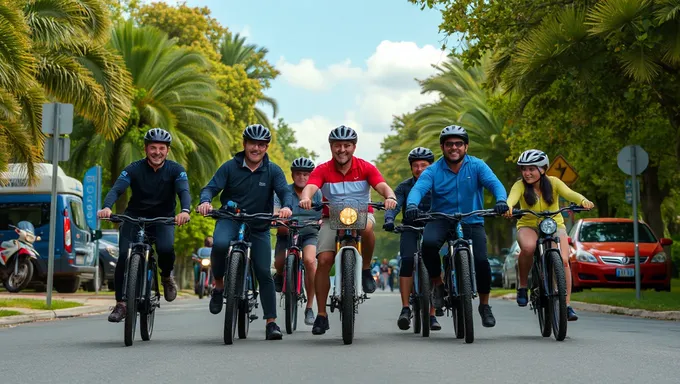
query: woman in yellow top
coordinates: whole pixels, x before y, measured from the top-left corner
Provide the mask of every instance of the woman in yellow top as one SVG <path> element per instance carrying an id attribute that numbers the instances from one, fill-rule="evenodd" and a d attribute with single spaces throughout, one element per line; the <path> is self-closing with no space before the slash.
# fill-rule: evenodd
<path id="1" fill-rule="evenodd" d="M 539 150 L 532 149 L 521 154 L 517 162 L 521 171 L 522 179 L 517 181 L 513 186 L 507 200 L 507 204 L 511 208 L 519 202 L 521 209 L 529 209 L 537 212 L 544 211 L 555 211 L 559 209 L 558 200 L 560 196 L 573 203 L 579 204 L 588 209 L 593 208 L 594 204 L 578 193 L 570 189 L 566 184 L 556 177 L 546 175 L 549 163 L 549 158 L 545 153 Z M 518 259 L 519 271 L 519 285 L 517 289 L 517 304 L 522 307 L 528 305 L 527 281 L 537 243 L 539 219 L 534 216 L 526 215 L 519 219 L 517 225 L 518 230 L 517 239 L 521 251 Z M 553 218 L 557 222 L 560 241 L 560 250 L 564 265 L 567 289 L 568 321 L 574 321 L 579 319 L 570 304 L 571 286 L 571 274 L 568 262 L 569 247 L 565 224 L 561 214 Z M 512 217 L 512 208 L 506 212 L 505 217 Z"/>

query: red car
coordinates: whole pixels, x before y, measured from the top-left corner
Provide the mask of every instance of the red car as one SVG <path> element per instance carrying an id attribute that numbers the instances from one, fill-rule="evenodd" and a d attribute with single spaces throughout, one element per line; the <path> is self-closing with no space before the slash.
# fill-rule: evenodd
<path id="1" fill-rule="evenodd" d="M 626 288 L 635 287 L 635 268 L 633 223 L 632 219 L 610 218 L 580 219 L 572 228 L 569 239 L 570 246 L 570 255 L 569 260 L 571 268 L 573 287 L 575 291 L 593 287 Z M 641 287 L 667 291 L 671 290 L 671 261 L 664 251 L 663 246 L 671 245 L 673 240 L 665 238 L 658 239 L 646 223 L 640 222 L 638 227 Z"/>

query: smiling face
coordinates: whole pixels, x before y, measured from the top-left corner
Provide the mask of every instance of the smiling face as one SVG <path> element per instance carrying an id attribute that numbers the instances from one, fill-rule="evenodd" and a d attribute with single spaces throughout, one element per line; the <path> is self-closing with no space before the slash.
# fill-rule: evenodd
<path id="1" fill-rule="evenodd" d="M 445 158 L 448 162 L 457 163 L 461 161 L 467 152 L 468 146 L 461 138 L 456 137 L 452 137 L 447 139 L 444 143 L 440 145 L 442 151 Z"/>
<path id="2" fill-rule="evenodd" d="M 169 150 L 169 145 L 162 143 L 150 143 L 145 146 L 145 151 L 148 161 L 151 165 L 155 167 L 159 167 L 163 164 L 167 157 Z"/>
<path id="3" fill-rule="evenodd" d="M 531 165 L 529 166 L 522 166 L 520 167 L 522 176 L 525 182 L 529 184 L 533 184 L 538 181 L 540 180 L 541 174 L 541 173 L 538 167 Z"/>
<path id="4" fill-rule="evenodd" d="M 244 146 L 245 156 L 249 162 L 256 164 L 260 163 L 263 159 L 267 151 L 268 147 L 268 143 L 264 141 L 258 141 L 244 140 Z"/>
<path id="5" fill-rule="evenodd" d="M 295 187 L 302 189 L 306 186 L 310 175 L 310 172 L 302 171 L 292 171 L 292 176 Z"/>
<path id="6" fill-rule="evenodd" d="M 332 155 L 334 160 L 337 164 L 342 166 L 346 164 L 351 160 L 354 153 L 356 149 L 356 144 L 350 141 L 335 141 L 330 144 Z"/>
<path id="7" fill-rule="evenodd" d="M 428 161 L 424 160 L 416 160 L 411 163 L 411 168 L 412 174 L 417 180 L 419 177 L 422 173 L 430 164 Z"/>

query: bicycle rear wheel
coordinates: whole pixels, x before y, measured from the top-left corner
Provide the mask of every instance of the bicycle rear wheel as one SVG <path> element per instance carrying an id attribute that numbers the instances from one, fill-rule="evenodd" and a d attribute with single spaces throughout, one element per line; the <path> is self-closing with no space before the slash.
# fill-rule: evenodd
<path id="1" fill-rule="evenodd" d="M 233 344 L 234 338 L 236 333 L 237 317 L 239 309 L 239 298 L 236 296 L 240 293 L 241 273 L 241 264 L 244 254 L 240 251 L 233 251 L 229 258 L 229 263 L 228 268 L 225 274 L 225 283 L 226 287 L 224 294 L 226 301 L 224 329 L 224 343 L 228 345 Z"/>
<path id="2" fill-rule="evenodd" d="M 292 253 L 287 255 L 284 272 L 285 284 L 284 288 L 285 324 L 287 334 L 292 334 L 296 327 L 297 319 L 298 300 L 297 291 L 297 256 Z"/>
<path id="3" fill-rule="evenodd" d="M 140 313 L 140 331 L 142 340 L 149 341 L 151 338 L 153 331 L 155 316 L 155 310 L 160 298 L 160 294 L 157 276 L 157 265 L 154 258 L 151 258 L 149 262 L 150 265 L 147 273 L 152 276 L 147 277 L 147 291 L 145 294 L 145 304 L 143 309 Z"/>
<path id="4" fill-rule="evenodd" d="M 556 250 L 549 250 L 546 255 L 546 259 L 548 263 L 548 286 L 550 290 L 548 294 L 550 304 L 550 308 L 552 313 L 551 319 L 553 334 L 557 341 L 563 341 L 567 333 L 567 321 L 566 282 L 564 268 L 561 256 Z"/>
<path id="5" fill-rule="evenodd" d="M 139 267 L 141 256 L 139 253 L 132 253 L 128 261 L 129 262 L 129 266 L 127 278 L 126 297 L 126 313 L 124 329 L 124 341 L 126 346 L 131 346 L 134 342 L 137 318 L 137 290 L 139 279 Z"/>
<path id="6" fill-rule="evenodd" d="M 350 250 L 345 250 L 342 255 L 342 284 L 341 288 L 342 292 L 341 303 L 342 335 L 344 344 L 351 344 L 353 341 L 355 314 L 355 274 L 356 262 L 354 253 Z"/>

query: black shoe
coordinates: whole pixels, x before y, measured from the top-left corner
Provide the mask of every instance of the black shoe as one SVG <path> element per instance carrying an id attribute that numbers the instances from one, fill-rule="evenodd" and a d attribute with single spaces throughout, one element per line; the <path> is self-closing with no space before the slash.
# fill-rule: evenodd
<path id="1" fill-rule="evenodd" d="M 271 322 L 266 324 L 266 340 L 281 340 L 282 338 L 282 333 L 280 329 L 276 323 L 275 322 Z"/>
<path id="2" fill-rule="evenodd" d="M 435 316 L 430 316 L 430 330 L 435 331 L 441 330 L 441 326 L 438 322 Z"/>
<path id="3" fill-rule="evenodd" d="M 163 287 L 164 293 L 164 297 L 167 302 L 171 302 L 176 299 L 177 293 L 177 288 L 176 284 L 172 275 L 168 277 L 161 277 L 161 283 Z"/>
<path id="4" fill-rule="evenodd" d="M 404 330 L 408 330 L 410 327 L 410 322 L 412 315 L 412 313 L 409 307 L 403 307 L 399 316 L 397 322 L 399 329 Z"/>
<path id="5" fill-rule="evenodd" d="M 578 319 L 578 317 L 575 311 L 574 310 L 571 306 L 568 306 L 567 309 L 568 317 L 568 321 L 577 321 Z"/>
<path id="6" fill-rule="evenodd" d="M 495 319 L 491 310 L 491 307 L 487 304 L 480 304 L 479 308 L 479 312 L 482 319 L 482 323 L 484 327 L 494 327 L 496 323 Z"/>
<path id="7" fill-rule="evenodd" d="M 371 293 L 375 292 L 376 288 L 376 284 L 371 271 L 370 269 L 364 269 L 362 272 L 362 287 L 365 293 Z"/>
<path id="8" fill-rule="evenodd" d="M 439 285 L 435 286 L 432 289 L 432 301 L 434 308 L 440 310 L 443 308 L 444 302 L 444 298 L 446 295 L 446 291 L 443 283 Z M 442 310 L 442 314 L 443 316 L 443 312 Z"/>
<path id="9" fill-rule="evenodd" d="M 317 316 L 312 329 L 312 333 L 315 335 L 320 335 L 325 334 L 326 330 L 329 330 L 329 324 L 328 319 L 326 316 L 318 315 Z"/>
<path id="10" fill-rule="evenodd" d="M 444 316 L 444 312 L 442 308 L 435 308 L 435 316 L 438 317 L 442 317 Z"/>
<path id="11" fill-rule="evenodd" d="M 109 323 L 110 322 L 117 323 L 123 320 L 126 316 L 126 305 L 122 303 L 117 303 L 108 318 Z"/>
<path id="12" fill-rule="evenodd" d="M 527 288 L 519 288 L 517 289 L 516 300 L 517 304 L 521 307 L 523 307 L 527 306 L 528 302 L 528 295 Z"/>
<path id="13" fill-rule="evenodd" d="M 283 283 L 283 275 L 281 275 L 277 273 L 275 273 L 273 277 L 276 292 L 280 293 L 281 291 L 282 293 Z"/>
<path id="14" fill-rule="evenodd" d="M 223 304 L 223 290 L 215 289 L 214 289 L 212 293 L 209 305 L 210 312 L 213 314 L 219 314 L 221 311 Z"/>

